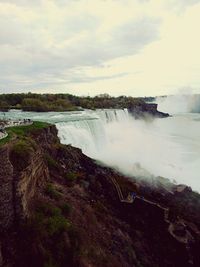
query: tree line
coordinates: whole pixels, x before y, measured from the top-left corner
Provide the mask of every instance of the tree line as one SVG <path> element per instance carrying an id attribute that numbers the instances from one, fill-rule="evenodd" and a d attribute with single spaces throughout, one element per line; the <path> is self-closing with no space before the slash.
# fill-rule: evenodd
<path id="1" fill-rule="evenodd" d="M 119 108 L 130 108 L 134 106 L 139 106 L 144 105 L 145 101 L 141 98 L 136 98 L 124 96 L 114 97 L 110 96 L 107 94 L 103 94 L 93 97 L 88 96 L 86 97 L 81 97 L 69 94 L 45 94 L 25 93 L 20 94 L 0 94 L 0 111 L 7 111 L 10 109 L 20 109 L 24 111 L 35 111 L 39 112 L 56 111 L 74 111 L 84 109 Z"/>

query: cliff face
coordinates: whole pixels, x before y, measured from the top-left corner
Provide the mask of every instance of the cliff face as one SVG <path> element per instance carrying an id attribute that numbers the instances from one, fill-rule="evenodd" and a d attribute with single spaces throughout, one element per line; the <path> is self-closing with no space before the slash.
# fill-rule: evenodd
<path id="1" fill-rule="evenodd" d="M 157 110 L 158 105 L 154 103 L 146 103 L 144 102 L 143 104 L 135 106 L 129 107 L 129 111 L 134 117 L 138 118 L 147 116 L 151 116 L 161 118 L 169 117 L 169 115 L 168 113 L 164 113 Z"/>
<path id="2" fill-rule="evenodd" d="M 49 171 L 44 161 L 43 154 L 40 152 L 42 151 L 38 151 L 32 155 L 31 161 L 29 165 L 20 175 L 20 177 L 18 183 L 16 187 L 16 193 L 17 197 L 19 200 L 20 209 L 19 211 L 19 215 L 27 217 L 30 214 L 31 210 L 31 204 L 32 200 L 34 197 L 38 192 L 38 190 L 44 188 L 44 187 L 49 179 Z"/>
<path id="3" fill-rule="evenodd" d="M 7 147 L 4 147 L 0 149 L 0 160 L 1 164 L 0 173 L 0 227 L 1 229 L 5 229 L 9 228 L 12 224 L 14 220 L 13 193 L 13 167 L 9 159 L 9 151 Z"/>
<path id="4" fill-rule="evenodd" d="M 0 171 L 0 266 L 18 266 L 22 267 L 29 266 L 39 267 L 46 266 L 114 267 L 153 266 L 200 266 L 200 261 L 199 253 L 200 245 L 200 197 L 185 186 L 176 186 L 161 178 L 150 183 L 135 179 L 129 180 L 111 169 L 101 166 L 86 156 L 78 149 L 68 146 L 61 145 L 58 140 L 56 128 L 52 126 L 42 130 L 36 131 L 21 139 L 17 138 L 8 145 L 1 148 L 0 153 L 1 166 Z M 137 192 L 137 196 L 134 200 L 128 195 L 132 192 Z"/>
<path id="5" fill-rule="evenodd" d="M 4 147 L 0 148 L 0 160 L 1 164 L 0 175 L 0 219 L 1 231 L 5 231 L 9 229 L 12 225 L 17 223 L 21 218 L 28 216 L 29 212 L 29 205 L 32 199 L 37 192 L 38 188 L 44 186 L 49 178 L 49 173 L 48 168 L 45 163 L 42 150 L 39 146 L 34 149 L 29 151 L 26 158 L 27 162 L 27 166 L 19 166 L 19 162 L 25 159 L 20 158 L 20 154 L 14 153 L 13 148 L 18 142 L 16 139 L 14 142 Z M 47 138 L 48 134 L 44 133 L 43 136 Z"/>

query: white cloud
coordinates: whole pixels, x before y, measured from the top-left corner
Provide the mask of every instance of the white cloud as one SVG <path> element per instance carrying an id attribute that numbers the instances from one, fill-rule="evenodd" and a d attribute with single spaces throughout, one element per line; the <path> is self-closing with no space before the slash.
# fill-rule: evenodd
<path id="1" fill-rule="evenodd" d="M 191 6 L 199 3 L 200 3 L 200 0 L 169 0 L 169 1 L 168 3 L 172 6 L 181 8 L 180 7 L 184 8 L 183 7 Z"/>
<path id="2" fill-rule="evenodd" d="M 200 22 L 199 14 L 200 10 L 199 1 L 190 1 L 190 5 L 185 0 L 170 0 L 170 7 L 184 7 L 184 11 L 174 12 L 174 8 L 169 8 L 169 1 L 141 0 L 55 0 L 19 1 L 0 1 L 0 63 L 2 69 L 0 73 L 1 93 L 8 87 L 12 91 L 28 91 L 32 90 L 45 91 L 51 88 L 52 92 L 61 90 L 74 92 L 80 94 L 89 93 L 93 94 L 106 91 L 116 95 L 125 93 L 135 95 L 149 95 L 166 93 L 185 86 L 200 88 L 200 83 L 198 75 L 200 68 L 199 51 L 200 39 L 194 30 Z"/>

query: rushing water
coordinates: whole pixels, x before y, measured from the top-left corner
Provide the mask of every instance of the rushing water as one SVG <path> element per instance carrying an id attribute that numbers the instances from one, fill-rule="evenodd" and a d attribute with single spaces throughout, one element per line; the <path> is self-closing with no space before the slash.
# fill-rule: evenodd
<path id="1" fill-rule="evenodd" d="M 180 183 L 184 183 L 190 185 L 195 190 L 200 191 L 200 179 L 199 175 L 200 167 L 200 113 L 180 113 L 173 114 L 173 117 L 162 119 L 136 120 L 125 110 L 104 110 L 90 111 L 88 110 L 76 112 L 50 112 L 44 113 L 13 111 L 4 114 L 0 112 L 0 117 L 4 116 L 8 118 L 27 118 L 55 123 L 58 130 L 58 135 L 62 143 L 71 145 L 81 148 L 84 153 L 93 158 L 97 159 L 110 166 L 114 167 L 127 175 L 146 176 L 147 178 L 152 175 L 167 177 Z M 162 110 L 162 104 L 160 106 Z"/>

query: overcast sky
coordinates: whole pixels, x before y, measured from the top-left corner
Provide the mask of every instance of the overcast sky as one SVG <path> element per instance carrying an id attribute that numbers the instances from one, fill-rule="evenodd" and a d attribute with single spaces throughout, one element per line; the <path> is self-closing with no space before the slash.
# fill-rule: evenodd
<path id="1" fill-rule="evenodd" d="M 187 93 L 200 93 L 200 0 L 27 0 L 0 0 L 0 93 L 23 92 L 34 92 L 71 93 L 81 95 L 94 95 L 102 93 L 108 93 L 112 95 L 121 95 L 144 96 L 170 94 L 182 92 Z"/>

